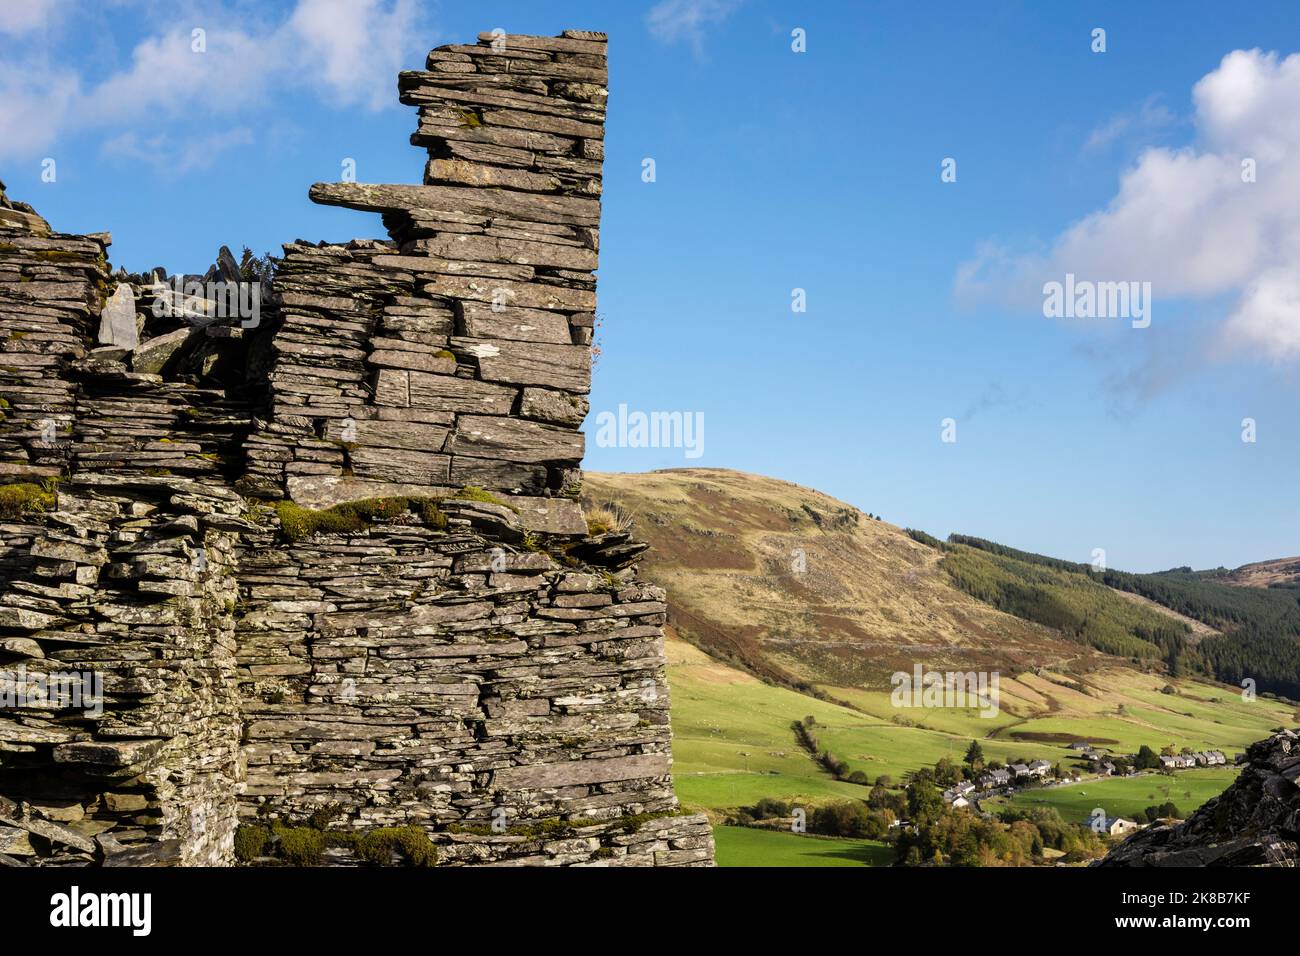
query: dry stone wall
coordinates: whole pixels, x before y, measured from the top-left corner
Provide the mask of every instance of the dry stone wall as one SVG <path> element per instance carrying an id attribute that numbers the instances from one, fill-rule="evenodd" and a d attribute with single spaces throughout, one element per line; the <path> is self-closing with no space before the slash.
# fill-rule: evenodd
<path id="1" fill-rule="evenodd" d="M 193 292 L 158 269 L 143 276 L 109 272 L 107 235 L 62 236 L 0 186 L 0 827 L 0 864 L 227 864 L 238 862 L 675 865 L 712 863 L 708 821 L 679 811 L 674 795 L 662 637 L 664 594 L 635 577 L 641 545 L 622 532 L 589 533 L 577 496 L 590 375 L 606 74 L 604 36 L 573 31 L 556 38 L 483 35 L 477 45 L 441 47 L 398 83 L 403 102 L 420 107 L 413 143 L 429 150 L 423 185 L 317 184 L 311 198 L 382 213 L 390 240 L 287 244 L 272 279 L 224 250 Z M 260 317 L 222 315 L 204 283 L 262 295 Z M 60 690 L 68 676 L 89 675 L 76 700 Z"/>

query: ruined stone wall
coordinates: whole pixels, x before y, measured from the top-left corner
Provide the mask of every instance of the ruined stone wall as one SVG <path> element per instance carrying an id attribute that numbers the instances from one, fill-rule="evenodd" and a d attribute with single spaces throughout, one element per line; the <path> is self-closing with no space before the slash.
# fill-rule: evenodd
<path id="1" fill-rule="evenodd" d="M 0 467 L 8 484 L 0 488 L 0 674 L 58 668 L 103 675 L 101 707 L 0 706 L 0 863 L 232 863 L 237 823 L 269 837 L 263 855 L 283 860 L 284 826 L 329 837 L 322 862 L 375 861 L 347 838 L 416 827 L 436 846 L 438 863 L 683 865 L 712 862 L 712 840 L 704 818 L 679 814 L 672 788 L 661 591 L 638 582 L 633 562 L 644 548 L 625 533 L 590 533 L 577 499 L 590 372 L 605 91 L 605 37 L 576 31 L 557 38 L 504 36 L 432 51 L 427 71 L 400 75 L 402 101 L 421 107 L 414 143 L 429 149 L 424 186 L 316 185 L 312 198 L 382 213 L 391 241 L 285 245 L 260 321 L 212 320 L 202 300 L 157 313 L 160 275 L 110 275 L 104 237 L 61 236 L 0 190 Z M 239 285 L 254 281 L 225 250 L 207 277 Z"/>
<path id="2" fill-rule="evenodd" d="M 429 493 L 471 485 L 537 498 L 577 494 L 590 380 L 607 73 L 604 36 L 572 31 L 559 38 L 486 35 L 477 46 L 443 46 L 429 54 L 427 71 L 400 74 L 401 101 L 419 106 L 419 127 L 411 141 L 429 149 L 423 185 L 316 184 L 310 192 L 314 201 L 382 213 L 392 245 L 288 246 L 280 277 L 284 324 L 275 339 L 271 433 L 260 437 L 258 473 L 271 483 L 282 477 L 292 498 L 317 505 L 357 495 L 365 482 L 400 484 Z M 297 438 L 313 435 L 341 446 L 341 454 Z"/>

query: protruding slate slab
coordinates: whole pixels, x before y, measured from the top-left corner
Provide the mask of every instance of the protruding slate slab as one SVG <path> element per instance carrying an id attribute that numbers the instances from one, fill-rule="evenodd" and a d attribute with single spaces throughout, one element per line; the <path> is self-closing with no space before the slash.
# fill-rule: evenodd
<path id="1" fill-rule="evenodd" d="M 524 193 L 514 191 L 450 186 L 393 184 L 389 185 L 371 185 L 355 183 L 317 183 L 310 188 L 309 196 L 314 202 L 379 213 L 420 209 L 446 209 L 464 213 L 499 214 L 541 223 L 568 223 L 591 226 L 599 225 L 599 201 L 580 197 Z"/>

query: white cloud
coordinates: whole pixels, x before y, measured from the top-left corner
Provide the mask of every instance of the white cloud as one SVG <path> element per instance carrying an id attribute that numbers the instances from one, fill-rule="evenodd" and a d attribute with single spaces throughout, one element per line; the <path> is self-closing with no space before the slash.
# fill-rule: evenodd
<path id="1" fill-rule="evenodd" d="M 372 108 L 380 108 L 395 102 L 396 74 L 403 66 L 403 55 L 416 22 L 416 7 L 412 0 L 395 0 L 391 9 L 385 9 L 382 0 L 301 0 L 288 25 L 300 52 L 303 66 L 320 76 L 343 104 L 363 103 Z"/>
<path id="2" fill-rule="evenodd" d="M 31 64 L 0 62 L 0 147 L 0 156 L 39 156 L 51 146 L 72 110 L 80 92 L 80 79 L 72 72 Z"/>
<path id="3" fill-rule="evenodd" d="M 3 15 L 0 19 L 0 34 L 19 36 L 48 29 L 57 23 L 67 10 L 67 0 L 10 0 L 4 7 Z"/>
<path id="4" fill-rule="evenodd" d="M 664 42 L 671 43 L 686 41 L 692 45 L 697 53 L 701 52 L 706 30 L 709 26 L 722 23 L 739 7 L 742 0 L 662 0 L 648 12 L 646 19 L 647 26 L 653 36 Z"/>
<path id="5" fill-rule="evenodd" d="M 196 168 L 197 157 L 187 157 L 184 142 L 219 141 L 222 132 L 211 128 L 214 117 L 242 118 L 271 104 L 277 92 L 305 89 L 333 107 L 397 107 L 396 73 L 405 66 L 418 66 L 433 41 L 414 0 L 298 0 L 291 14 L 281 22 L 260 27 L 219 8 L 180 24 L 174 22 L 136 43 L 125 66 L 93 83 L 70 65 L 52 64 L 33 55 L 0 65 L 0 158 L 29 158 L 51 148 L 63 136 L 89 130 L 112 129 L 104 148 L 115 157 L 151 160 L 161 152 L 181 168 Z M 192 29 L 203 28 L 205 49 L 198 53 L 192 46 Z"/>
<path id="6" fill-rule="evenodd" d="M 1300 70 L 1300 53 L 1284 58 L 1257 50 L 1231 52 L 1193 88 L 1195 144 L 1181 149 L 1148 148 L 1122 176 L 1118 193 L 1105 208 L 1092 212 L 1062 232 L 1044 253 L 1014 253 L 990 240 L 977 247 L 975 255 L 957 269 L 956 292 L 964 300 L 990 295 L 1022 305 L 1041 302 L 1042 283 L 1070 272 L 1079 278 L 1100 281 L 1151 281 L 1156 300 L 1224 298 L 1231 303 L 1217 345 L 1280 360 L 1300 359 L 1300 212 Z M 1243 160 L 1255 160 L 1257 182 L 1243 182 Z"/>
<path id="7" fill-rule="evenodd" d="M 121 124 L 147 118 L 155 121 L 201 108 L 202 112 L 222 114 L 234 111 L 268 88 L 283 44 L 276 34 L 263 41 L 238 31 L 217 28 L 205 29 L 205 52 L 192 50 L 192 27 L 174 27 L 165 33 L 149 37 L 134 47 L 129 68 L 112 75 L 88 92 L 79 105 L 81 125 Z"/>

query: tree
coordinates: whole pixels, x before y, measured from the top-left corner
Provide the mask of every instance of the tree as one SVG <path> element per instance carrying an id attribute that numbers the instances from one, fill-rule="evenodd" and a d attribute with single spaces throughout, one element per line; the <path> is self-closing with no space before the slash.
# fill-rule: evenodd
<path id="1" fill-rule="evenodd" d="M 961 781 L 961 774 L 956 765 L 945 755 L 936 762 L 934 778 L 937 784 L 944 787 L 952 786 Z"/>
<path id="2" fill-rule="evenodd" d="M 1149 746 L 1144 744 L 1140 748 L 1134 759 L 1134 766 L 1139 769 L 1158 769 L 1161 765 L 1159 757 Z"/>
<path id="3" fill-rule="evenodd" d="M 982 747 L 976 739 L 972 741 L 966 752 L 964 762 L 974 770 L 978 770 L 984 765 L 985 759 Z"/>
<path id="4" fill-rule="evenodd" d="M 908 810 L 909 818 L 915 821 L 925 820 L 938 817 L 944 810 L 944 805 L 941 794 L 933 786 L 926 783 L 913 783 L 907 788 Z"/>

